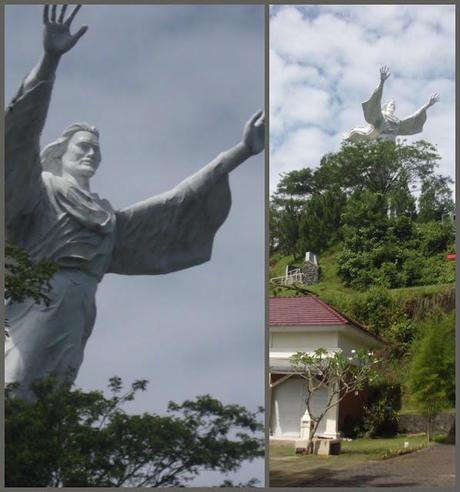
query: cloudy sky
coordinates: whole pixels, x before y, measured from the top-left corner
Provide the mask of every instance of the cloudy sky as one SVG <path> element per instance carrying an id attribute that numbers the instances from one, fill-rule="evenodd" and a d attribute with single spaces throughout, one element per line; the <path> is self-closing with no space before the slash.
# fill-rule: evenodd
<path id="1" fill-rule="evenodd" d="M 100 129 L 103 161 L 91 189 L 109 200 L 116 209 L 169 189 L 239 141 L 245 121 L 264 104 L 264 14 L 262 6 L 84 6 L 74 21 L 74 30 L 86 23 L 90 28 L 73 50 L 65 55 L 59 68 L 50 111 L 41 144 L 53 141 L 70 123 L 86 120 Z M 264 401 L 264 162 L 262 154 L 245 163 L 231 175 L 233 203 L 229 217 L 218 233 L 214 245 L 212 260 L 207 264 L 169 275 L 132 277 L 107 275 L 100 285 L 97 297 L 98 316 L 76 384 L 86 390 L 104 388 L 111 375 L 120 375 L 127 384 L 142 377 L 150 381 L 149 389 L 128 408 L 133 412 L 153 411 L 163 413 L 169 400 L 178 401 L 208 393 L 227 403 L 238 403 L 254 409 Z M 41 50 L 41 6 L 6 6 L 5 30 L 6 100 L 8 104 L 23 78 L 39 58 Z M 256 475 L 263 483 L 263 462 L 259 461 L 245 467 L 236 480 L 244 480 Z M 206 476 L 198 484 L 218 483 L 222 480 Z"/>
<path id="2" fill-rule="evenodd" d="M 423 134 L 407 138 L 408 142 L 423 138 L 436 145 L 442 158 L 439 171 L 454 178 L 455 96 L 455 11 L 452 5 L 431 5 L 313 6 L 275 6 L 270 10 L 270 190 L 275 190 L 280 173 L 305 167 L 316 167 L 324 153 L 338 151 L 343 133 L 357 126 L 365 126 L 360 103 L 368 98 L 379 83 L 379 66 L 389 65 L 392 73 L 384 87 L 384 100 L 392 99 L 396 100 L 396 116 L 402 117 L 408 116 L 424 104 L 435 91 L 439 92 L 441 101 L 428 110 L 428 118 Z"/>

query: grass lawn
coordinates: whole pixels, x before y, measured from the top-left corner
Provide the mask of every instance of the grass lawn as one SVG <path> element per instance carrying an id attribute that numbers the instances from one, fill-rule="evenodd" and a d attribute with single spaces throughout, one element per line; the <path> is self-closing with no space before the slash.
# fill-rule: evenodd
<path id="1" fill-rule="evenodd" d="M 342 453 L 338 456 L 296 455 L 292 440 L 285 443 L 280 441 L 270 444 L 270 458 L 280 458 L 292 456 L 298 459 L 310 462 L 327 460 L 348 462 L 357 458 L 360 460 L 373 460 L 382 459 L 387 455 L 393 452 L 404 449 L 404 443 L 408 441 L 410 450 L 416 448 L 428 443 L 425 434 L 418 434 L 416 435 L 402 435 L 392 438 L 364 439 L 357 439 L 350 441 L 342 441 Z"/>
<path id="2" fill-rule="evenodd" d="M 285 486 L 289 486 L 289 481 L 293 480 L 292 484 L 302 476 L 312 476 L 316 478 L 331 471 L 341 470 L 370 461 L 380 460 L 397 455 L 399 451 L 408 449 L 413 451 L 432 444 L 428 443 L 425 435 L 401 435 L 393 438 L 381 439 L 358 439 L 351 441 L 342 441 L 342 453 L 337 456 L 324 456 L 295 454 L 294 446 L 292 441 L 284 443 L 274 441 L 270 445 L 270 471 L 271 483 L 276 486 L 278 481 Z M 405 442 L 409 442 L 409 448 L 404 447 Z"/>

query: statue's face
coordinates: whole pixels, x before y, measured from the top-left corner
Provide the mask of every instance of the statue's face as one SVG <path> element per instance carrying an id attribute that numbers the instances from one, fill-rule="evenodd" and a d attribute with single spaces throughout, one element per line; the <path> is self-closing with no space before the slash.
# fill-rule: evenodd
<path id="1" fill-rule="evenodd" d="M 62 166 L 63 172 L 76 177 L 80 176 L 85 177 L 92 177 L 99 166 L 101 160 L 101 156 L 98 137 L 93 133 L 85 131 L 78 131 L 69 140 L 66 151 L 62 157 Z"/>
<path id="2" fill-rule="evenodd" d="M 391 115 L 394 114 L 396 108 L 395 104 L 393 100 L 392 100 L 390 101 L 389 101 L 386 107 L 386 112 Z"/>

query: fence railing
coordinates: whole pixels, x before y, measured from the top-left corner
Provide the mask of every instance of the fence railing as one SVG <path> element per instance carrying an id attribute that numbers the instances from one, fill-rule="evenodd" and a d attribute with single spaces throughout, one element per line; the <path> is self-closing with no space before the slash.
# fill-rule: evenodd
<path id="1" fill-rule="evenodd" d="M 304 283 L 304 280 L 305 276 L 300 269 L 296 269 L 291 271 L 288 275 L 271 278 L 270 281 L 274 283 L 277 283 L 281 285 L 291 285 L 295 283 Z"/>

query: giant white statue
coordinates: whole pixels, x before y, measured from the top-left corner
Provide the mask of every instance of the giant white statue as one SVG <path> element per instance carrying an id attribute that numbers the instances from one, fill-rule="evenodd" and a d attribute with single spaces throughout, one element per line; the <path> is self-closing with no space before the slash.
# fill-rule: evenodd
<path id="1" fill-rule="evenodd" d="M 85 123 L 75 123 L 65 130 L 60 138 L 40 150 L 40 136 L 47 116 L 56 70 L 63 54 L 72 48 L 86 31 L 86 25 L 71 35 L 70 25 L 81 6 L 76 6 L 66 18 L 67 5 L 60 8 L 46 5 L 43 12 L 44 31 L 42 56 L 38 64 L 25 79 L 18 93 L 6 111 L 5 132 L 5 183 L 7 239 L 26 250 L 34 261 L 52 260 L 60 267 L 53 279 L 50 306 L 38 305 L 31 300 L 6 306 L 6 316 L 9 322 L 9 336 L 5 342 L 5 381 L 19 383 L 15 394 L 26 399 L 31 397 L 29 386 L 33 380 L 53 375 L 61 382 L 73 382 L 83 360 L 85 345 L 93 329 L 96 313 L 95 296 L 98 284 L 107 272 L 129 275 L 162 274 L 187 268 L 210 260 L 214 234 L 226 219 L 231 204 L 228 173 L 251 156 L 261 152 L 264 147 L 264 114 L 257 112 L 244 127 L 242 141 L 232 148 L 218 155 L 213 161 L 166 193 L 147 199 L 125 209 L 114 211 L 109 202 L 90 190 L 90 180 L 102 161 L 98 129 Z"/>
<path id="2" fill-rule="evenodd" d="M 355 142 L 363 140 L 372 140 L 377 139 L 395 141 L 397 136 L 402 136 L 413 135 L 422 132 L 424 124 L 427 118 L 426 110 L 440 100 L 437 93 L 433 94 L 427 103 L 414 113 L 406 118 L 398 119 L 395 115 L 396 104 L 392 99 L 382 105 L 382 99 L 384 83 L 390 75 L 390 69 L 386 66 L 380 67 L 380 83 L 371 96 L 370 99 L 362 103 L 363 113 L 368 126 L 355 128 L 344 135 L 344 139 Z"/>

